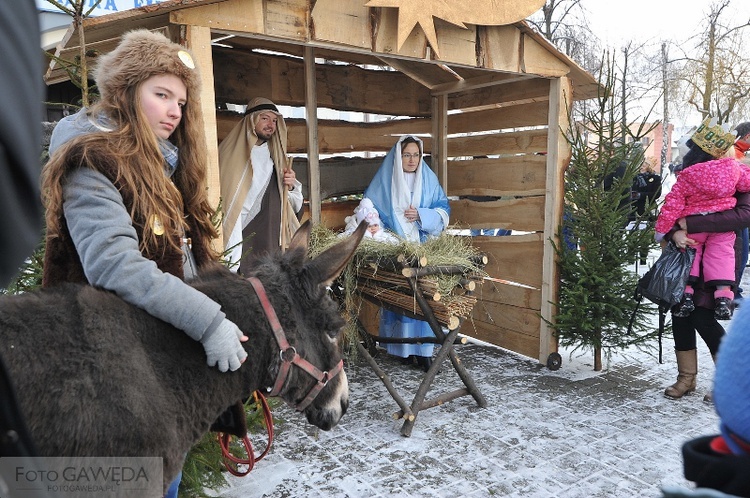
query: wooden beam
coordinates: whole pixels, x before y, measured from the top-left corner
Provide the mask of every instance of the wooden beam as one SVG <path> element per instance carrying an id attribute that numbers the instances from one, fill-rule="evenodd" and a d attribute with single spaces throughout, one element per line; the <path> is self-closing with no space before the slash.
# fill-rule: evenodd
<path id="1" fill-rule="evenodd" d="M 171 14 L 171 22 L 177 24 L 206 26 L 215 29 L 223 29 L 241 33 L 257 33 L 261 34 L 265 32 L 264 2 L 260 0 L 227 0 L 221 3 L 209 5 L 204 5 L 178 10 Z"/>
<path id="2" fill-rule="evenodd" d="M 502 26 L 479 26 L 478 31 L 478 46 L 477 51 L 478 65 L 485 68 L 509 72 L 515 74 L 522 74 L 520 43 L 521 43 L 521 33 L 516 25 L 506 25 Z"/>
<path id="3" fill-rule="evenodd" d="M 539 75 L 545 77 L 551 77 L 555 78 L 567 75 L 570 71 L 570 66 L 564 62 L 539 43 L 533 38 L 524 34 L 522 42 L 523 56 L 522 61 L 524 72 Z"/>
<path id="4" fill-rule="evenodd" d="M 448 142 L 448 156 L 453 157 L 472 157 L 501 154 L 531 154 L 545 152 L 547 148 L 547 129 L 526 131 L 451 138 Z"/>
<path id="5" fill-rule="evenodd" d="M 548 115 L 549 105 L 547 100 L 537 101 L 505 107 L 494 106 L 488 109 L 450 114 L 448 118 L 448 133 L 452 135 L 465 133 L 498 130 L 505 130 L 516 128 L 534 126 L 546 126 L 548 122 Z"/>
<path id="6" fill-rule="evenodd" d="M 305 66 L 305 86 L 307 134 L 308 180 L 309 190 L 310 212 L 312 222 L 319 225 L 321 218 L 320 172 L 319 165 L 317 109 L 316 70 L 314 48 L 305 46 L 304 62 Z"/>
<path id="7" fill-rule="evenodd" d="M 441 96 L 433 97 L 433 126 L 432 137 L 433 141 L 432 146 L 432 159 L 431 166 L 433 170 L 437 175 L 440 183 L 444 191 L 448 192 L 448 175 L 447 162 L 448 158 L 447 139 L 448 120 L 447 109 L 447 96 Z"/>
<path id="8" fill-rule="evenodd" d="M 383 157 L 368 158 L 356 157 L 336 157 L 332 158 L 326 158 L 319 161 L 320 190 L 319 194 L 322 206 L 326 205 L 331 197 L 337 197 L 348 195 L 362 194 L 366 189 L 382 163 Z M 310 196 L 308 190 L 310 172 L 308 168 L 308 162 L 306 157 L 295 157 L 292 166 L 298 180 L 303 184 L 303 196 L 309 200 Z"/>
<path id="9" fill-rule="evenodd" d="M 389 57 L 379 57 L 385 65 L 389 66 L 412 79 L 413 80 L 427 88 L 432 88 L 436 83 L 427 76 L 424 71 L 420 71 L 418 67 L 412 63 L 409 63 L 400 59 Z"/>
<path id="10" fill-rule="evenodd" d="M 372 70 L 350 65 L 321 64 L 316 68 L 317 106 L 344 111 L 355 111 L 387 115 L 429 117 L 431 112 L 431 98 L 428 90 L 405 75 L 394 71 Z M 214 73 L 218 103 L 245 104 L 251 96 L 265 95 L 279 105 L 303 106 L 305 102 L 304 61 L 297 58 L 254 53 L 218 47 L 214 50 Z"/>
<path id="11" fill-rule="evenodd" d="M 526 286 L 513 285 L 499 281 L 493 281 L 485 278 L 477 288 L 474 295 L 481 301 L 512 305 L 539 311 L 541 304 L 541 293 L 539 289 Z"/>
<path id="12" fill-rule="evenodd" d="M 497 85 L 451 94 L 449 100 L 449 110 L 462 109 L 467 109 L 490 104 L 497 104 L 510 105 L 522 102 L 549 100 L 549 88 L 550 80 L 537 78 L 529 80 L 511 83 L 504 85 Z"/>
<path id="13" fill-rule="evenodd" d="M 542 270 L 540 263 L 546 241 L 542 232 L 528 234 L 493 237 L 473 237 L 472 244 L 481 252 L 488 255 L 489 260 L 485 268 L 486 273 L 493 277 L 510 281 L 535 288 L 540 288 L 542 284 Z"/>
<path id="14" fill-rule="evenodd" d="M 314 39 L 369 49 L 371 48 L 371 43 L 369 13 L 369 8 L 365 6 L 363 0 L 316 0 L 312 9 L 311 17 L 314 28 Z"/>
<path id="15" fill-rule="evenodd" d="M 466 160 L 453 160 L 448 162 L 448 168 L 450 176 L 449 189 L 446 193 L 450 196 L 529 196 L 533 195 L 544 196 L 546 191 L 546 157 L 541 155 L 524 155 L 520 156 Z"/>
<path id="16" fill-rule="evenodd" d="M 310 38 L 309 28 L 311 25 L 309 17 L 310 13 L 310 0 L 263 0 L 264 11 L 266 23 L 265 35 L 301 42 L 307 42 Z"/>
<path id="17" fill-rule="evenodd" d="M 344 229 L 346 225 L 345 218 L 352 215 L 354 210 L 359 204 L 359 200 L 350 200 L 352 201 L 332 202 L 327 202 L 322 204 L 321 215 L 321 223 L 328 228 L 336 231 Z"/>
<path id="18" fill-rule="evenodd" d="M 208 167 L 207 178 L 207 184 L 209 203 L 214 207 L 218 207 L 220 202 L 220 185 L 218 147 L 214 87 L 213 75 L 211 70 L 212 64 L 211 34 L 209 28 L 198 26 L 186 26 L 185 29 L 187 45 L 195 57 L 196 66 L 200 71 L 202 82 L 200 96 L 200 103 L 204 120 L 204 129 L 207 148 Z M 219 247 L 221 244 L 221 232 L 217 240 Z M 218 248 L 222 252 L 224 247 Z"/>
<path id="19" fill-rule="evenodd" d="M 484 316 L 490 314 L 495 315 L 495 310 L 485 311 L 482 303 L 478 303 L 474 308 L 471 320 L 466 320 L 461 328 L 461 333 L 474 337 L 482 341 L 488 342 L 531 358 L 536 358 L 538 353 L 539 337 L 521 333 L 510 328 L 502 327 L 494 323 L 486 322 L 477 318 L 484 312 Z M 535 318 L 530 314 L 526 315 L 531 319 L 538 322 L 539 318 Z"/>
<path id="20" fill-rule="evenodd" d="M 453 83 L 447 83 L 433 86 L 431 89 L 433 96 L 474 90 L 487 87 L 525 81 L 533 78 L 533 76 L 525 75 L 512 75 L 501 73 L 492 73 L 490 74 L 468 80 L 466 79 L 457 81 Z"/>
<path id="21" fill-rule="evenodd" d="M 547 191 L 545 199 L 544 253 L 542 259 L 542 300 L 541 317 L 553 323 L 557 310 L 553 303 L 559 302 L 559 269 L 557 257 L 550 241 L 554 239 L 559 246 L 560 242 L 556 235 L 562 222 L 564 204 L 564 172 L 571 158 L 571 150 L 566 137 L 569 127 L 569 115 L 572 103 L 572 83 L 567 77 L 551 81 L 547 166 Z M 557 351 L 557 340 L 552 327 L 543 321 L 540 336 L 539 361 L 545 365 L 550 353 Z"/>
<path id="22" fill-rule="evenodd" d="M 485 323 L 492 326 L 514 331 L 516 333 L 522 334 L 538 341 L 539 321 L 538 310 L 529 309 L 515 305 L 515 303 L 507 304 L 488 301 L 483 301 L 481 305 L 475 306 L 472 315 L 473 320 Z"/>
<path id="23" fill-rule="evenodd" d="M 318 120 L 318 145 L 320 154 L 332 154 L 378 152 L 387 152 L 392 148 L 397 136 L 410 133 L 422 135 L 431 133 L 432 127 L 431 120 L 422 118 L 394 120 L 372 122 L 352 122 L 340 120 Z M 304 119 L 286 119 L 288 134 L 288 153 L 307 153 L 307 126 Z M 220 142 L 225 137 L 243 116 L 233 111 L 219 111 L 217 116 L 218 124 L 218 137 Z M 431 151 L 431 137 L 423 137 L 425 151 Z"/>
<path id="24" fill-rule="evenodd" d="M 477 66 L 476 50 L 476 36 L 477 26 L 471 23 L 464 24 L 464 27 L 460 27 L 454 24 L 446 22 L 440 19 L 435 19 L 434 24 L 437 37 L 437 41 L 438 47 L 435 47 L 435 59 L 448 64 L 459 64 L 471 66 Z M 428 0 L 431 5 L 435 5 L 434 0 Z"/>
<path id="25" fill-rule="evenodd" d="M 451 213 L 451 224 L 463 228 L 503 228 L 524 231 L 539 231 L 543 229 L 545 220 L 544 203 L 544 197 L 540 196 L 480 202 L 464 199 L 450 201 Z M 541 255 L 535 265 L 539 266 Z"/>

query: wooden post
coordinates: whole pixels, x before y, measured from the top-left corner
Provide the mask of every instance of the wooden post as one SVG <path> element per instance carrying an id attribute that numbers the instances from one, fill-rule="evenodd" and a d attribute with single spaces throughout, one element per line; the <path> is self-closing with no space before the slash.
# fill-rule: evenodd
<path id="1" fill-rule="evenodd" d="M 551 79 L 550 86 L 547 150 L 547 166 L 545 199 L 544 244 L 542 266 L 541 315 L 544 319 L 541 323 L 539 353 L 539 361 L 545 365 L 550 354 L 557 351 L 557 340 L 553 333 L 553 329 L 544 320 L 552 321 L 557 309 L 552 305 L 559 300 L 559 269 L 555 252 L 550 240 L 555 240 L 557 244 L 563 243 L 555 238 L 562 220 L 564 199 L 564 172 L 570 160 L 570 147 L 566 138 L 569 122 L 568 118 L 572 101 L 572 85 L 568 78 Z"/>
<path id="2" fill-rule="evenodd" d="M 318 137 L 317 102 L 315 56 L 313 47 L 306 46 L 304 50 L 305 82 L 305 103 L 307 127 L 307 143 L 310 215 L 313 223 L 318 224 L 321 220 L 321 200 Z"/>
<path id="3" fill-rule="evenodd" d="M 185 29 L 186 45 L 192 52 L 196 60 L 196 64 L 199 69 L 202 82 L 200 96 L 200 100 L 204 123 L 205 138 L 207 146 L 207 157 L 208 161 L 207 184 L 209 202 L 215 209 L 220 203 L 220 188 L 217 125 L 215 102 L 215 96 L 210 28 L 201 26 L 187 25 Z M 216 242 L 221 245 L 221 232 Z M 223 247 L 215 247 L 219 252 L 223 251 Z"/>
<path id="4" fill-rule="evenodd" d="M 448 192 L 447 179 L 447 151 L 448 95 L 446 94 L 437 95 L 432 97 L 432 118 L 433 122 L 432 137 L 432 145 L 431 154 L 432 158 L 431 167 L 438 177 L 440 183 L 444 191 Z"/>

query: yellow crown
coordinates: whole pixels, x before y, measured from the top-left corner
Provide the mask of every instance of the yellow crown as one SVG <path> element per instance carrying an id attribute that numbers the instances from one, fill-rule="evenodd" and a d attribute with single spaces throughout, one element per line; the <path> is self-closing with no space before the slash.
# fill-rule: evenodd
<path id="1" fill-rule="evenodd" d="M 734 144 L 735 138 L 734 134 L 726 130 L 720 125 L 716 124 L 716 118 L 706 118 L 691 137 L 692 141 L 697 145 L 705 152 L 715 157 L 721 157 L 726 154 L 727 150 Z"/>

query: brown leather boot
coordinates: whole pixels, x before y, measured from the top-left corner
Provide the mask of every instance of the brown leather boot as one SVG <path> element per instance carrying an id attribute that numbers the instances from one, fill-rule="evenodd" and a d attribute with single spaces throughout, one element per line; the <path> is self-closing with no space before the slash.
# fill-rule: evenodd
<path id="1" fill-rule="evenodd" d="M 674 399 L 678 399 L 682 397 L 686 394 L 695 391 L 696 387 L 697 363 L 697 349 L 685 351 L 676 351 L 676 355 L 678 368 L 678 375 L 676 383 L 666 389 L 664 393 L 668 398 Z"/>
<path id="2" fill-rule="evenodd" d="M 705 394 L 703 400 L 704 402 L 709 404 L 713 404 L 713 395 L 712 390 Z M 716 360 L 716 356 L 712 354 L 712 358 L 715 366 Z"/>

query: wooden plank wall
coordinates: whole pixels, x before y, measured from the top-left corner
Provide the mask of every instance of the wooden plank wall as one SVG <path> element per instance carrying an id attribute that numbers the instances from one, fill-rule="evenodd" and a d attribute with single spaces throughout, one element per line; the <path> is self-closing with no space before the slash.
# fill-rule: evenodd
<path id="1" fill-rule="evenodd" d="M 535 358 L 539 357 L 543 323 L 539 315 L 542 307 L 543 264 L 546 240 L 545 236 L 548 129 L 548 99 L 514 99 L 505 93 L 505 98 L 511 98 L 511 105 L 458 114 L 449 122 L 448 163 L 448 196 L 459 198 L 451 202 L 451 223 L 465 229 L 504 228 L 523 233 L 500 237 L 475 236 L 471 242 L 490 258 L 486 270 L 493 280 L 485 280 L 478 292 L 480 299 L 470 320 L 463 325 L 463 333 Z M 502 96 L 504 89 L 512 93 L 516 90 L 511 84 L 479 90 L 483 94 Z M 535 81 L 533 92 L 549 95 L 549 81 L 544 86 Z M 456 97 L 453 102 L 465 99 L 471 101 L 470 95 Z"/>
<path id="2" fill-rule="evenodd" d="M 425 153 L 434 152 L 433 130 L 447 128 L 447 139 L 441 146 L 447 161 L 447 193 L 451 198 L 451 223 L 460 228 L 508 228 L 522 233 L 506 237 L 474 237 L 472 242 L 489 257 L 488 272 L 494 280 L 485 282 L 479 290 L 480 301 L 461 332 L 534 358 L 540 358 L 542 350 L 548 351 L 545 325 L 541 318 L 548 221 L 548 169 L 550 80 L 540 79 L 500 84 L 449 94 L 437 106 L 428 89 L 398 72 L 366 69 L 360 66 L 316 65 L 317 104 L 338 110 L 400 116 L 386 121 L 364 122 L 360 119 L 318 120 L 317 143 L 320 159 L 320 198 L 364 191 L 386 153 L 401 134 L 417 134 L 425 140 Z M 237 97 L 240 86 L 245 96 L 266 95 L 280 105 L 304 107 L 304 63 L 295 57 L 259 55 L 218 49 L 213 53 L 218 102 L 243 103 Z M 304 155 L 308 153 L 306 120 L 287 118 L 289 153 Z M 320 220 L 331 228 L 341 228 L 357 202 L 333 204 L 323 202 Z M 242 116 L 236 113 L 224 111 L 217 113 L 217 134 L 220 141 Z M 431 114 L 435 108 L 448 109 L 446 123 L 438 126 Z M 302 181 L 305 177 L 306 162 L 302 157 L 293 163 Z M 369 330 L 378 325 L 371 309 L 363 317 Z M 401 81 L 394 92 L 393 78 Z M 282 73 L 285 84 L 278 84 Z"/>

